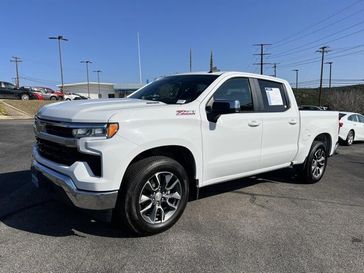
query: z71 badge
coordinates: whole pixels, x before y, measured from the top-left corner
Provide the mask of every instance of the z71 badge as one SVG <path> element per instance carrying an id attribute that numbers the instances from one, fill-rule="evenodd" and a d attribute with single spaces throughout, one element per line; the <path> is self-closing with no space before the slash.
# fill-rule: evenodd
<path id="1" fill-rule="evenodd" d="M 176 115 L 195 115 L 195 110 L 177 110 L 176 113 Z"/>

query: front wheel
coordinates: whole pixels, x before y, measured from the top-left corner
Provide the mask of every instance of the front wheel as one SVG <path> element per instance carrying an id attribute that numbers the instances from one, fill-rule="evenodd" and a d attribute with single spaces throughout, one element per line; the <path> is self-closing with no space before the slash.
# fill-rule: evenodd
<path id="1" fill-rule="evenodd" d="M 186 206 L 189 194 L 189 181 L 188 176 L 183 166 L 172 158 L 161 156 L 155 156 L 146 158 L 132 164 L 127 171 L 120 191 L 116 208 L 115 208 L 113 217 L 118 223 L 128 227 L 134 232 L 138 234 L 154 234 L 166 230 L 175 224 L 182 214 Z"/>
<path id="2" fill-rule="evenodd" d="M 51 99 L 49 100 L 58 100 L 57 97 L 53 96 L 49 98 Z"/>
<path id="3" fill-rule="evenodd" d="M 307 158 L 305 163 L 300 167 L 299 172 L 299 177 L 302 182 L 310 184 L 311 183 L 315 183 L 319 181 L 323 176 L 326 169 L 327 163 L 327 159 L 328 153 L 327 155 L 326 147 L 323 142 L 319 141 L 314 141 L 311 148 L 310 152 Z"/>
<path id="4" fill-rule="evenodd" d="M 30 98 L 31 97 L 27 94 L 22 94 L 21 96 L 21 100 L 29 100 Z"/>

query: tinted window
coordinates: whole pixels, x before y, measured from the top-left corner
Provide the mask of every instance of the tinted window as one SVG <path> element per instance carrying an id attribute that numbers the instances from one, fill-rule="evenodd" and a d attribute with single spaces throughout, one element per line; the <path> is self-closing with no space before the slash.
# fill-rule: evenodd
<path id="1" fill-rule="evenodd" d="M 339 120 L 347 114 L 341 113 L 339 113 Z"/>
<path id="2" fill-rule="evenodd" d="M 15 85 L 14 85 L 10 83 L 4 82 L 4 87 L 8 89 L 15 89 Z"/>
<path id="3" fill-rule="evenodd" d="M 216 75 L 180 75 L 176 76 L 171 76 L 159 79 L 144 87 L 129 97 L 130 98 L 148 100 L 160 101 L 169 104 L 182 104 L 190 102 L 196 99 L 218 76 Z"/>
<path id="4" fill-rule="evenodd" d="M 284 111 L 289 108 L 289 104 L 288 101 L 283 84 L 281 83 L 265 80 L 260 80 L 261 79 L 258 80 L 263 100 L 264 108 L 265 111 L 274 112 L 280 112 Z"/>
<path id="5" fill-rule="evenodd" d="M 213 96 L 213 100 L 217 100 L 232 101 L 238 100 L 240 103 L 240 107 L 241 111 L 254 111 L 251 90 L 248 78 L 234 78 L 228 80 L 222 84 L 214 94 Z"/>
<path id="6" fill-rule="evenodd" d="M 364 116 L 362 115 L 358 115 L 359 122 L 364 123 Z"/>
<path id="7" fill-rule="evenodd" d="M 357 120 L 356 115 L 350 115 L 348 118 L 349 121 L 353 121 L 356 122 Z"/>

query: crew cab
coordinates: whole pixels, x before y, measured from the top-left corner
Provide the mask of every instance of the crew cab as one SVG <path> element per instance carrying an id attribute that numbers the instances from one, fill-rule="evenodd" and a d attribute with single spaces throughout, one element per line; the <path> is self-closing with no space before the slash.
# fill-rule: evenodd
<path id="1" fill-rule="evenodd" d="M 39 186 L 46 186 L 65 195 L 77 207 L 96 210 L 113 209 L 113 220 L 139 234 L 152 234 L 166 230 L 179 220 L 192 193 L 196 196 L 199 188 L 214 184 L 288 167 L 295 167 L 302 182 L 314 183 L 320 180 L 324 174 L 328 157 L 334 154 L 338 138 L 338 113 L 330 111 L 299 111 L 293 92 L 287 81 L 273 77 L 239 72 L 216 72 L 183 74 L 160 78 L 122 99 L 61 102 L 45 106 L 37 112 L 34 129 L 37 141 L 33 148 L 32 171 L 33 182 Z"/>

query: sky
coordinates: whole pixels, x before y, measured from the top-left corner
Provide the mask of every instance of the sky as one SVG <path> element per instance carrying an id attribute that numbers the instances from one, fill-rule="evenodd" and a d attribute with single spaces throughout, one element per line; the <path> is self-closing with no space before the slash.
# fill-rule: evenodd
<path id="1" fill-rule="evenodd" d="M 333 61 L 332 76 L 334 85 L 351 83 L 364 78 L 364 0 L 350 0 L 274 0 L 228 0 L 222 1 L 208 0 L 204 1 L 194 0 L 173 1 L 161 0 L 106 0 L 102 1 L 84 0 L 2 0 L 0 32 L 2 36 L 0 48 L 0 80 L 14 82 L 15 66 L 10 60 L 13 55 L 23 59 L 19 66 L 21 85 L 44 86 L 55 87 L 60 81 L 60 74 L 57 44 L 55 40 L 49 40 L 48 36 L 61 35 L 70 40 L 62 44 L 65 83 L 86 81 L 86 67 L 80 60 L 90 60 L 90 81 L 97 81 L 95 70 L 102 70 L 100 77 L 102 82 L 125 83 L 135 83 L 139 81 L 137 33 L 140 33 L 142 75 L 143 82 L 150 81 L 160 76 L 189 71 L 189 51 L 192 50 L 192 71 L 208 71 L 211 49 L 214 56 L 214 62 L 218 69 L 225 71 L 242 71 L 259 73 L 259 67 L 252 64 L 259 62 L 259 49 L 253 44 L 262 43 L 272 44 L 264 48 L 267 54 L 264 61 L 270 64 L 264 66 L 264 74 L 273 75 L 272 63 L 277 63 L 277 76 L 295 83 L 295 73 L 292 69 L 299 69 L 299 84 L 306 87 L 317 86 L 320 75 L 320 53 L 315 51 L 321 46 L 329 46 L 331 51 L 326 54 L 325 61 Z M 329 71 L 328 65 L 324 65 L 324 76 L 326 85 Z"/>

